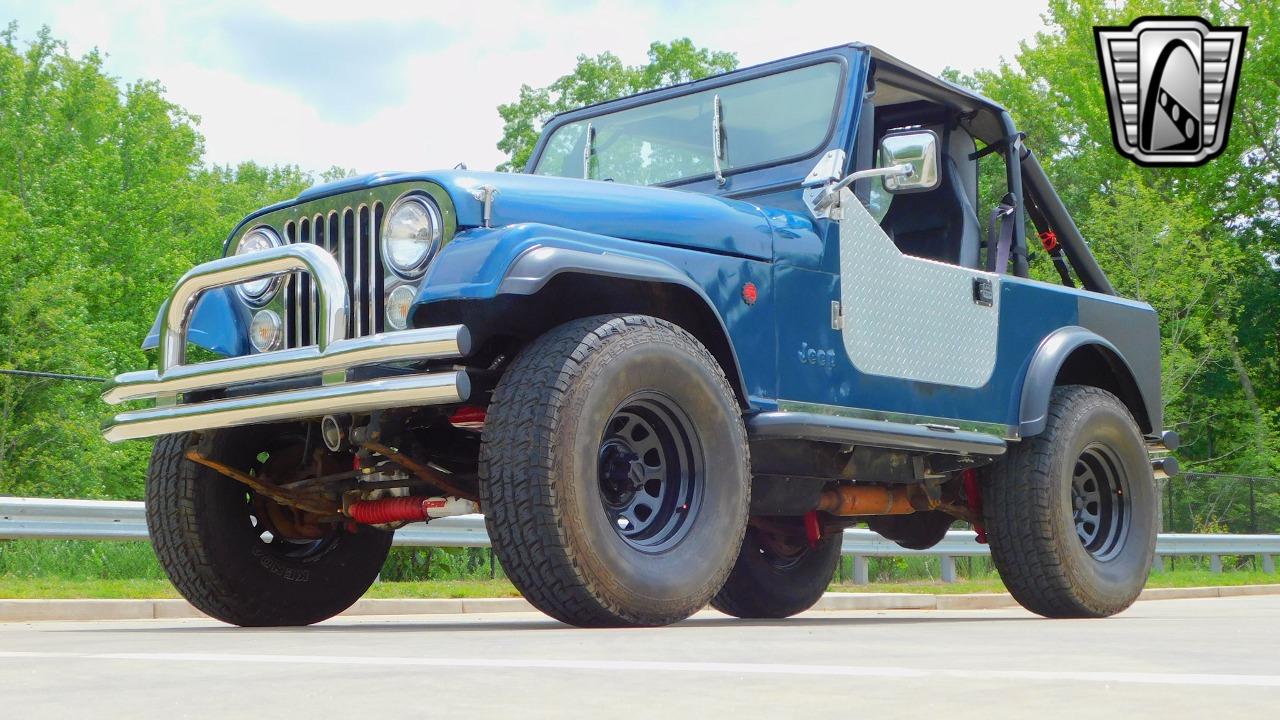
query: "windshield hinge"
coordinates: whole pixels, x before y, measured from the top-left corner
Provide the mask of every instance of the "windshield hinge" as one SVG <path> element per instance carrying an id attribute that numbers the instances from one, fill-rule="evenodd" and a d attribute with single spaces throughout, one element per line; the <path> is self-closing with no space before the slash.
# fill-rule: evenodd
<path id="1" fill-rule="evenodd" d="M 475 188 L 471 191 L 474 198 L 482 203 L 482 227 L 491 228 L 493 199 L 498 193 L 498 189 L 494 186 L 485 184 Z"/>

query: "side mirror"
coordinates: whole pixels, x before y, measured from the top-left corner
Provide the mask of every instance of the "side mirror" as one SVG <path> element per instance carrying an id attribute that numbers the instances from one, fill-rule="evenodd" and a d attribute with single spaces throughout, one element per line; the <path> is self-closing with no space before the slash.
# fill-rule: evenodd
<path id="1" fill-rule="evenodd" d="M 887 176 L 884 180 L 884 188 L 891 193 L 923 192 L 934 189 L 939 183 L 939 144 L 937 134 L 929 130 L 908 130 L 887 134 L 881 139 L 879 167 L 891 167 L 910 164 L 913 172 L 906 175 Z"/>

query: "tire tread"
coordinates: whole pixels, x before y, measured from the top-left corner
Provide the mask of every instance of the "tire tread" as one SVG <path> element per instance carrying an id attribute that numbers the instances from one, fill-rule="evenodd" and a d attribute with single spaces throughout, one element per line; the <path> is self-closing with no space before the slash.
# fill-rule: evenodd
<path id="1" fill-rule="evenodd" d="M 329 569 L 323 580 L 300 587 L 285 581 L 249 577 L 259 562 L 252 557 L 215 557 L 210 543 L 225 543 L 228 518 L 217 517 L 207 500 L 207 483 L 234 482 L 188 460 L 184 455 L 192 436 L 182 433 L 157 438 L 149 464 L 145 498 L 145 509 L 150 539 L 158 560 L 178 592 L 202 613 L 231 624 L 254 627 L 309 625 L 333 617 L 359 599 L 376 577 L 390 547 L 393 534 L 363 527 L 358 534 L 339 538 L 340 545 L 317 561 Z"/>
<path id="2" fill-rule="evenodd" d="M 571 540 L 566 526 L 574 520 L 564 516 L 557 501 L 552 452 L 556 429 L 572 386 L 581 380 L 589 361 L 604 354 L 603 361 L 643 342 L 675 343 L 715 369 L 723 395 L 737 403 L 735 393 L 712 355 L 689 333 L 665 320 L 639 315 L 603 315 L 567 322 L 536 339 L 516 357 L 495 389 L 487 416 L 480 458 L 481 493 L 488 531 L 506 573 L 533 606 L 558 620 L 580 626 L 661 625 L 682 620 L 689 612 L 635 611 L 610 600 L 610 591 L 587 571 L 580 553 Z M 740 460 L 748 466 L 745 429 L 740 421 L 736 425 L 744 457 Z M 718 589 L 731 568 L 727 564 L 711 581 Z"/>
<path id="3" fill-rule="evenodd" d="M 1045 429 L 1041 434 L 1022 441 L 1003 459 L 986 470 L 983 486 L 984 518 L 993 561 L 1007 589 L 1024 608 L 1046 617 L 1057 618 L 1109 617 L 1120 609 L 1085 592 L 1059 553 L 1052 496 L 1056 489 L 1053 464 L 1063 442 L 1061 438 L 1091 406 L 1104 405 L 1113 410 L 1118 409 L 1134 423 L 1126 407 L 1111 393 L 1093 386 L 1068 385 L 1055 388 L 1052 395 Z"/>

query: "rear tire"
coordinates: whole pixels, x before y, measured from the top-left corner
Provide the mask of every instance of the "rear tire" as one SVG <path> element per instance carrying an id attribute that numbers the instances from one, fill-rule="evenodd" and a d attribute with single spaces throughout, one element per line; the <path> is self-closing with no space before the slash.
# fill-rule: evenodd
<path id="1" fill-rule="evenodd" d="M 184 454 L 193 438 L 188 433 L 158 437 L 153 450 L 146 487 L 147 524 L 155 553 L 171 582 L 188 601 L 205 614 L 231 624 L 243 626 L 300 626 L 326 620 L 353 605 L 376 579 L 389 550 L 393 534 L 361 525 L 353 533 L 338 525 L 320 539 L 292 541 L 263 532 L 269 530 L 256 515 L 254 493 L 241 483 L 187 459 Z M 246 427 L 215 431 L 205 438 L 208 456 L 237 468 L 252 468 L 259 453 L 272 449 L 263 428 Z"/>
<path id="2" fill-rule="evenodd" d="M 983 507 L 992 558 L 1006 586 L 1023 607 L 1048 618 L 1108 617 L 1129 607 L 1143 589 L 1153 561 L 1157 529 L 1157 500 L 1154 481 L 1142 434 L 1126 407 L 1113 394 L 1094 387 L 1074 385 L 1054 389 L 1045 431 L 1011 447 L 1007 456 L 983 472 Z"/>
<path id="3" fill-rule="evenodd" d="M 780 549 L 755 527 L 749 527 L 737 560 L 725 584 L 711 601 L 712 606 L 724 613 L 744 619 L 785 618 L 807 610 L 817 603 L 829 586 L 839 560 L 843 533 L 837 530 L 819 540 L 816 547 L 803 547 L 789 551 Z"/>
<path id="4" fill-rule="evenodd" d="M 645 316 L 596 316 L 571 322 L 545 333 L 518 354 L 495 390 L 488 410 L 480 457 L 481 495 L 493 548 L 513 583 L 535 607 L 564 622 L 581 626 L 652 626 L 680 621 L 704 606 L 725 580 L 742 541 L 749 498 L 749 460 L 745 431 L 736 397 L 717 362 L 695 338 L 669 322 Z"/>

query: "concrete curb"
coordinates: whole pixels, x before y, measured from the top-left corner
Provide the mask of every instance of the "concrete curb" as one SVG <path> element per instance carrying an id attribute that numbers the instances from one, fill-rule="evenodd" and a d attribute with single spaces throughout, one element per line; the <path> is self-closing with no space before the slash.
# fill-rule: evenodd
<path id="1" fill-rule="evenodd" d="M 101 599 L 0 599 L 0 622 L 21 622 L 46 620 L 79 621 L 201 618 L 206 616 L 183 599 L 137 599 L 123 600 Z M 381 599 L 363 599 L 341 614 L 345 616 L 455 614 L 472 614 L 518 612 L 535 612 L 535 608 L 522 598 L 414 599 L 385 598 Z"/>
<path id="2" fill-rule="evenodd" d="M 0 599 L 0 622 L 63 621 L 85 621 L 200 618 L 206 617 L 183 599 L 161 599 L 114 600 L 108 599 Z M 1016 607 L 1016 601 L 1008 593 L 987 593 L 944 595 L 901 593 L 843 593 L 829 592 L 811 609 L 821 611 L 925 610 L 977 610 Z M 536 612 L 535 608 L 523 598 L 405 599 L 361 599 L 341 616 L 393 616 L 439 614 L 474 614 Z M 1269 595 L 1280 595 L 1280 584 L 1217 587 L 1155 588 L 1144 590 L 1138 599 L 1143 601 Z"/>

